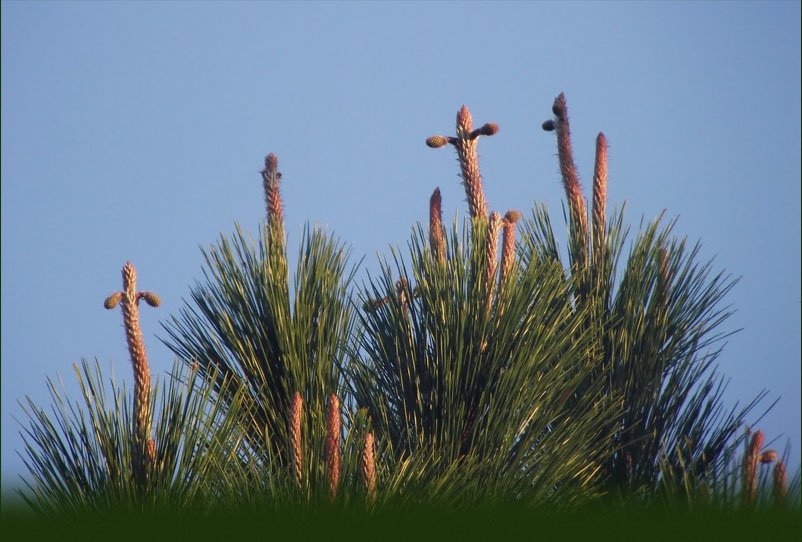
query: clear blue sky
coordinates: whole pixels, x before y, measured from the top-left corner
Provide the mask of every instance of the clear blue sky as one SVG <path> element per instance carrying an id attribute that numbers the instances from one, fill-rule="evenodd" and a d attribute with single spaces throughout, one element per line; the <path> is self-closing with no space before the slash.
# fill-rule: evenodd
<path id="1" fill-rule="evenodd" d="M 427 199 L 436 185 L 442 188 L 446 217 L 466 210 L 452 151 L 427 149 L 424 138 L 435 133 L 451 134 L 459 105 L 468 104 L 477 123 L 496 121 L 502 131 L 480 144 L 487 199 L 492 210 L 530 209 L 534 201 L 546 202 L 561 230 L 561 189 L 554 137 L 540 130 L 557 93 L 566 92 L 578 165 L 586 188 L 591 177 L 595 134 L 603 130 L 609 139 L 610 206 L 627 200 L 629 224 L 656 217 L 662 209 L 679 218 L 678 233 L 703 242 L 702 256 L 742 279 L 727 299 L 738 311 L 727 325 L 744 330 L 731 338 L 720 360 L 720 370 L 731 378 L 726 402 L 747 401 L 765 387 L 781 402 L 760 425 L 781 449 L 790 438 L 794 464 L 800 461 L 800 2 L 721 3 L 230 3 L 2 2 L 2 484 L 16 486 L 21 469 L 17 401 L 27 395 L 48 404 L 44 378 L 61 371 L 74 399 L 78 399 L 71 363 L 97 357 L 131 382 L 119 312 L 104 311 L 103 298 L 121 287 L 120 268 L 129 259 L 138 267 L 141 287 L 161 294 L 161 309 L 142 308 L 143 329 L 153 368 L 163 374 L 173 359 L 161 342 L 159 322 L 176 313 L 202 268 L 198 245 L 208 246 L 237 222 L 253 231 L 265 213 L 259 172 L 268 151 L 280 156 L 288 234 L 294 248 L 305 220 L 329 226 L 373 271 L 390 243 L 405 246 L 412 224 L 427 217 Z"/>

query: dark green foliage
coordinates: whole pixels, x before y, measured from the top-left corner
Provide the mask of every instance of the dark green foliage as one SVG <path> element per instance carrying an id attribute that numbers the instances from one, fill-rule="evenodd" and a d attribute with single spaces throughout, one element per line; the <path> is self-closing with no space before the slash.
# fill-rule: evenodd
<path id="1" fill-rule="evenodd" d="M 550 262 L 536 261 L 525 267 L 516 267 L 511 277 L 498 289 L 495 274 L 489 282 L 486 256 L 487 224 L 475 219 L 471 235 L 454 231 L 449 241 L 447 262 L 432 258 L 419 228 L 410 242 L 411 273 L 396 254 L 395 273 L 385 264 L 381 278 L 372 282 L 365 299 L 387 298 L 386 304 L 362 314 L 361 348 L 351 368 L 357 405 L 366 406 L 378 435 L 390 441 L 394 460 L 427 458 L 427 465 L 417 473 L 439 492 L 458 486 L 461 499 L 514 498 L 529 501 L 548 498 L 567 503 L 580 496 L 592 496 L 603 454 L 612 444 L 603 422 L 621 411 L 616 398 L 603 396 L 601 383 L 587 383 L 592 368 L 585 362 L 591 343 L 591 335 L 577 332 L 586 315 L 572 309 L 561 268 Z M 575 392 L 584 389 L 582 398 Z"/>
<path id="2" fill-rule="evenodd" d="M 48 378 L 47 383 L 53 402 L 51 412 L 42 409 L 29 398 L 23 408 L 29 420 L 23 434 L 25 445 L 24 461 L 32 476 L 22 497 L 36 510 L 51 515 L 66 511 L 79 513 L 97 511 L 153 511 L 165 506 L 172 510 L 193 509 L 212 495 L 223 468 L 228 449 L 236 439 L 236 429 L 226 410 L 239 408 L 239 399 L 235 397 L 225 404 L 217 400 L 210 383 L 177 365 L 177 374 L 166 381 L 163 392 L 158 385 L 152 392 L 157 414 L 154 421 L 156 449 L 156 462 L 149 474 L 144 494 L 133 476 L 133 421 L 130 399 L 125 389 L 113 378 L 105 385 L 99 363 L 84 362 L 75 369 L 82 394 L 82 401 L 70 402 L 63 393 L 63 387 Z"/>
<path id="3" fill-rule="evenodd" d="M 239 230 L 231 238 L 221 237 L 219 244 L 204 252 L 206 280 L 192 288 L 192 300 L 165 327 L 170 339 L 166 344 L 187 364 L 197 363 L 202 372 L 219 371 L 219 378 L 230 378 L 232 390 L 246 390 L 250 417 L 246 427 L 247 441 L 241 451 L 241 463 L 231 468 L 259 487 L 291 486 L 290 471 L 291 450 L 288 430 L 290 403 L 295 392 L 300 392 L 304 401 L 303 432 L 304 436 L 304 491 L 310 497 L 324 486 L 324 453 L 326 404 L 329 394 L 341 394 L 345 350 L 354 322 L 348 291 L 352 273 L 348 269 L 348 253 L 340 243 L 317 230 L 304 232 L 291 293 L 288 278 L 286 249 L 283 239 L 265 226 L 256 242 Z"/>
<path id="4" fill-rule="evenodd" d="M 700 245 L 688 248 L 686 241 L 671 238 L 673 222 L 664 227 L 659 219 L 646 226 L 633 241 L 625 262 L 621 261 L 627 237 L 623 224 L 623 212 L 618 212 L 608 221 L 606 242 L 593 254 L 593 264 L 572 274 L 575 307 L 589 307 L 593 317 L 586 327 L 593 329 L 596 340 L 591 362 L 597 367 L 596 378 L 606 381 L 605 393 L 622 398 L 625 408 L 622 415 L 609 421 L 615 436 L 615 445 L 604 464 L 610 488 L 644 491 L 647 496 L 661 483 L 680 488 L 719 468 L 740 440 L 739 428 L 764 393 L 745 406 L 725 412 L 721 398 L 725 383 L 715 370 L 715 364 L 728 333 L 720 329 L 732 312 L 720 303 L 736 282 L 723 273 L 713 273 L 712 263 L 698 264 Z M 525 224 L 521 246 L 523 262 L 560 259 L 553 231 L 544 208 L 536 208 L 532 218 Z"/>

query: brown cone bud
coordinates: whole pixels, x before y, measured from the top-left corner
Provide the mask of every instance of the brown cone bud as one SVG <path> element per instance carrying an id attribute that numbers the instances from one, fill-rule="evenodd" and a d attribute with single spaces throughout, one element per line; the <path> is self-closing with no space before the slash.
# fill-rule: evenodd
<path id="1" fill-rule="evenodd" d="M 489 136 L 496 134 L 499 130 L 499 126 L 495 123 L 487 123 L 479 128 L 473 131 L 472 136 L 474 138 L 480 135 Z"/>
<path id="2" fill-rule="evenodd" d="M 118 292 L 106 298 L 104 302 L 104 307 L 107 309 L 111 309 L 115 308 L 118 304 L 122 296 L 122 292 Z"/>
<path id="3" fill-rule="evenodd" d="M 152 292 L 142 292 L 141 297 L 145 299 L 146 303 L 152 307 L 158 307 L 161 303 L 160 299 L 158 295 Z"/>
<path id="4" fill-rule="evenodd" d="M 554 131 L 556 127 L 556 126 L 553 120 L 550 119 L 545 121 L 542 125 L 542 129 L 545 131 Z"/>
<path id="5" fill-rule="evenodd" d="M 768 450 L 760 454 L 759 461 L 764 464 L 768 464 L 773 462 L 777 460 L 778 456 L 777 452 L 774 450 Z"/>
<path id="6" fill-rule="evenodd" d="M 521 216 L 521 213 L 515 210 L 510 210 L 505 214 L 504 219 L 508 222 L 509 222 L 513 224 L 517 223 Z"/>
<path id="7" fill-rule="evenodd" d="M 426 139 L 426 145 L 432 148 L 439 148 L 444 146 L 449 143 L 449 139 L 445 136 L 435 135 L 437 136 L 432 136 Z"/>

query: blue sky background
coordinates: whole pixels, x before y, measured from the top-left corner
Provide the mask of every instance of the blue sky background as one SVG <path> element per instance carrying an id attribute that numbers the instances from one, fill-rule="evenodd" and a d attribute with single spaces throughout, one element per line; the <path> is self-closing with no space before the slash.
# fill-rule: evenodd
<path id="1" fill-rule="evenodd" d="M 533 202 L 546 202 L 562 232 L 561 189 L 554 136 L 539 129 L 557 93 L 566 92 L 578 167 L 586 189 L 591 183 L 595 134 L 603 130 L 609 139 L 609 206 L 627 201 L 629 224 L 656 217 L 662 209 L 679 218 L 677 234 L 703 241 L 702 258 L 742 279 L 726 300 L 738 310 L 727 329 L 738 329 L 720 358 L 720 370 L 730 378 L 726 402 L 747 401 L 765 387 L 779 404 L 759 425 L 781 450 L 790 438 L 793 468 L 800 462 L 800 2 L 673 3 L 104 3 L 3 1 L 2 6 L 2 483 L 5 488 L 20 484 L 18 401 L 26 395 L 48 405 L 44 377 L 63 374 L 72 398 L 78 399 L 71 363 L 94 356 L 131 382 L 120 314 L 103 310 L 103 298 L 121 287 L 120 269 L 128 259 L 139 269 L 139 287 L 161 294 L 163 307 L 142 309 L 142 324 L 153 370 L 163 373 L 172 363 L 159 324 L 177 311 L 201 271 L 200 245 L 208 246 L 237 222 L 253 232 L 265 213 L 259 172 L 268 151 L 279 155 L 291 253 L 305 221 L 325 225 L 350 244 L 356 258 L 366 255 L 363 270 L 377 270 L 377 254 L 388 254 L 388 244 L 405 245 L 414 222 L 427 219 L 427 199 L 436 185 L 442 189 L 445 215 L 466 214 L 453 150 L 430 150 L 423 144 L 427 135 L 453 133 L 457 108 L 468 104 L 477 124 L 495 120 L 502 130 L 479 144 L 486 194 L 491 209 L 531 209 Z"/>

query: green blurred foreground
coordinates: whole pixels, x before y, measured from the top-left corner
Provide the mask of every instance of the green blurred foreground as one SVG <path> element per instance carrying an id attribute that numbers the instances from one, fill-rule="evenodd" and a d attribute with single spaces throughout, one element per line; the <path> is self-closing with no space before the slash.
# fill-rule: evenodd
<path id="1" fill-rule="evenodd" d="M 724 540 L 730 541 L 745 540 L 768 541 L 796 539 L 802 530 L 802 516 L 797 512 L 766 511 L 758 513 L 671 510 L 664 508 L 643 509 L 634 507 L 591 508 L 570 512 L 526 512 L 513 507 L 491 506 L 459 511 L 427 507 L 384 510 L 368 513 L 363 510 L 333 509 L 303 509 L 218 515 L 183 513 L 175 516 L 167 513 L 153 515 L 103 514 L 46 519 L 32 514 L 21 507 L 12 506 L 3 513 L 0 537 L 4 540 L 104 541 L 109 540 L 365 540 L 387 541 L 438 540 L 635 540 L 653 541 Z"/>

